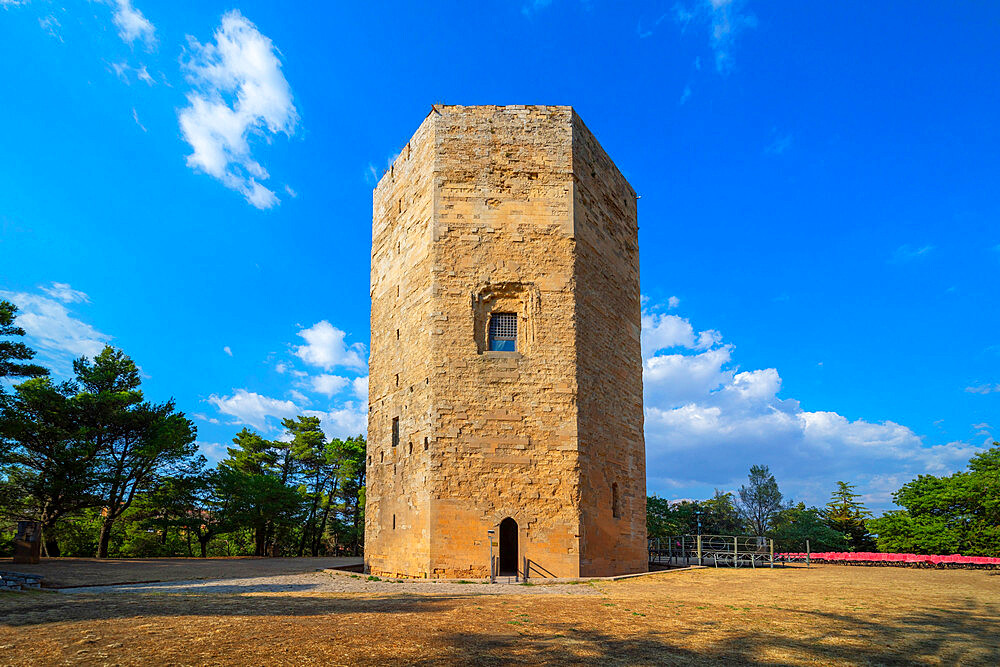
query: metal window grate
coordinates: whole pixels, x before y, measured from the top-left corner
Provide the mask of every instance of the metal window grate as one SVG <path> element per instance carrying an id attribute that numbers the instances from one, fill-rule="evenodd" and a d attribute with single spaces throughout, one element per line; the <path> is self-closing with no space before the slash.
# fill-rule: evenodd
<path id="1" fill-rule="evenodd" d="M 491 316 L 489 332 L 490 338 L 502 340 L 516 340 L 517 336 L 517 316 L 513 313 L 496 313 Z"/>

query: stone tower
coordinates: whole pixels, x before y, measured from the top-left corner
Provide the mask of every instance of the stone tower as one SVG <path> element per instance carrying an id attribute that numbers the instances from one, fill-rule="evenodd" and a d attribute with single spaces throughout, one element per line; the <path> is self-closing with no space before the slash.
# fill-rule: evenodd
<path id="1" fill-rule="evenodd" d="M 366 566 L 372 574 L 415 577 L 484 577 L 489 575 L 491 552 L 500 573 L 548 577 L 599 576 L 646 571 L 647 560 L 636 194 L 572 108 L 559 106 L 435 106 L 374 190 L 371 271 L 371 339 L 365 551 Z"/>

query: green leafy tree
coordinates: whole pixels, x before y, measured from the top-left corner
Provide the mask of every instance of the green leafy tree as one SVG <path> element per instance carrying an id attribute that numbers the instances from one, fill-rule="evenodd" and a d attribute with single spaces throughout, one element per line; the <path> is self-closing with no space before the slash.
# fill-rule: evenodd
<path id="1" fill-rule="evenodd" d="M 782 509 L 775 515 L 772 528 L 767 536 L 775 540 L 775 548 L 780 551 L 800 552 L 804 550 L 808 539 L 811 551 L 844 551 L 848 545 L 847 535 L 830 527 L 823 513 L 815 507 L 807 507 L 801 502 L 796 505 Z"/>
<path id="2" fill-rule="evenodd" d="M 847 546 L 850 551 L 870 551 L 876 548 L 874 539 L 869 532 L 865 523 L 873 516 L 859 500 L 860 495 L 854 492 L 856 487 L 845 482 L 837 481 L 837 488 L 833 493 L 830 501 L 826 506 L 824 515 L 830 527 L 836 532 L 847 536 Z"/>
<path id="3" fill-rule="evenodd" d="M 21 341 L 0 339 L 0 378 L 11 377 L 30 378 L 48 375 L 48 370 L 39 365 L 28 363 L 35 356 L 35 352 Z M 24 329 L 14 324 L 18 308 L 11 302 L 4 300 L 0 300 L 0 337 L 9 338 L 25 337 Z M 0 384 L 0 392 L 4 391 Z"/>
<path id="4" fill-rule="evenodd" d="M 338 476 L 340 480 L 340 496 L 343 501 L 342 505 L 344 518 L 339 542 L 348 547 L 353 555 L 360 556 L 363 551 L 366 472 L 366 440 L 363 434 L 332 443 L 340 459 L 340 467 Z"/>
<path id="5" fill-rule="evenodd" d="M 747 526 L 755 535 L 762 536 L 766 535 L 777 513 L 781 510 L 783 497 L 774 476 L 770 472 L 767 466 L 753 465 L 750 470 L 748 477 L 748 484 L 741 486 L 738 492 L 739 499 L 738 508 L 745 521 Z"/>
<path id="6" fill-rule="evenodd" d="M 294 419 L 283 419 L 283 425 L 290 437 L 289 450 L 296 461 L 304 481 L 302 492 L 309 506 L 306 523 L 301 532 L 298 548 L 298 555 L 302 557 L 308 544 L 313 554 L 317 555 L 319 540 L 317 532 L 322 533 L 323 527 L 318 525 L 319 521 L 318 513 L 330 486 L 337 483 L 336 473 L 339 461 L 335 451 L 329 449 L 320 426 L 320 418 L 299 416 Z"/>
<path id="7" fill-rule="evenodd" d="M 894 501 L 904 509 L 887 512 L 880 517 L 867 522 L 867 527 L 875 534 L 879 550 L 925 554 L 944 554 L 957 553 L 965 555 L 1000 556 L 1000 443 L 994 442 L 991 448 L 974 456 L 969 463 L 968 469 L 946 477 L 921 475 L 905 485 L 893 495 Z"/>
<path id="8" fill-rule="evenodd" d="M 42 524 L 45 554 L 52 557 L 60 554 L 56 538 L 56 523 L 66 516 L 100 502 L 95 492 L 99 479 L 98 461 L 101 454 L 100 446 L 80 425 L 81 406 L 74 383 L 55 384 L 48 377 L 25 380 L 14 388 L 14 393 L 0 402 L 0 440 L 10 452 L 4 471 L 8 495 L 17 499 L 17 507 L 8 509 L 19 518 L 36 520 Z"/>
<path id="9" fill-rule="evenodd" d="M 703 532 L 718 535 L 738 535 L 744 532 L 744 522 L 734 502 L 733 494 L 716 489 L 713 498 L 700 502 L 700 508 L 703 513 Z"/>
<path id="10" fill-rule="evenodd" d="M 134 362 L 121 351 L 107 346 L 92 361 L 84 357 L 74 362 L 75 373 L 82 390 L 78 397 L 82 411 L 82 421 L 88 436 L 100 452 L 97 491 L 102 499 L 104 519 L 98 541 L 97 558 L 107 558 L 113 525 L 130 508 L 138 493 L 151 489 L 157 478 L 196 454 L 195 428 L 183 413 L 177 412 L 173 399 L 158 405 L 143 400 L 138 369 Z"/>
<path id="11" fill-rule="evenodd" d="M 698 522 L 700 518 L 702 534 L 723 535 L 737 535 L 743 533 L 743 522 L 733 502 L 732 494 L 716 490 L 714 497 L 704 501 L 686 501 L 672 502 L 653 496 L 647 497 L 647 533 L 650 538 L 664 538 L 681 535 L 692 535 L 699 533 Z"/>
<path id="12" fill-rule="evenodd" d="M 276 551 L 275 537 L 288 533 L 300 517 L 303 498 L 297 489 L 286 484 L 283 478 L 288 470 L 286 452 L 291 451 L 287 445 L 279 446 L 244 428 L 233 440 L 235 447 L 228 448 L 229 456 L 220 463 L 213 480 L 214 492 L 217 497 L 226 499 L 225 518 L 232 526 L 243 526 L 252 532 L 255 556 L 265 556 Z"/>
<path id="13" fill-rule="evenodd" d="M 169 530 L 174 530 L 178 538 L 182 538 L 187 556 L 193 556 L 193 541 L 198 543 L 199 555 L 207 558 L 209 542 L 215 537 L 234 528 L 230 521 L 228 509 L 228 499 L 217 495 L 214 480 L 217 473 L 213 470 L 204 470 L 205 458 L 199 455 L 174 474 L 160 480 L 156 488 L 138 499 L 144 512 L 143 525 L 157 527 L 162 545 L 167 543 Z"/>
<path id="14" fill-rule="evenodd" d="M 4 378 L 24 378 L 41 377 L 47 375 L 48 371 L 39 365 L 28 363 L 35 355 L 35 351 L 16 338 L 25 336 L 24 329 L 15 325 L 17 306 L 7 300 L 0 300 L 0 406 L 7 398 L 4 383 Z M 0 510 L 17 503 L 16 491 L 0 479 Z M 3 465 L 9 451 L 3 438 L 0 435 L 0 465 Z"/>

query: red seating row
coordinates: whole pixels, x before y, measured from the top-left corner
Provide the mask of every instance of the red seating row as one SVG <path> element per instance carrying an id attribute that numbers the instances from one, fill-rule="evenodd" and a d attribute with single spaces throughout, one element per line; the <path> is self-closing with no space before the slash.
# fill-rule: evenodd
<path id="1" fill-rule="evenodd" d="M 991 565 L 1000 566 L 1000 558 L 955 555 L 923 555 L 899 553 L 850 552 L 816 552 L 809 555 L 811 560 L 832 562 L 911 563 L 981 565 Z M 798 560 L 807 558 L 805 553 L 785 553 L 776 555 Z"/>

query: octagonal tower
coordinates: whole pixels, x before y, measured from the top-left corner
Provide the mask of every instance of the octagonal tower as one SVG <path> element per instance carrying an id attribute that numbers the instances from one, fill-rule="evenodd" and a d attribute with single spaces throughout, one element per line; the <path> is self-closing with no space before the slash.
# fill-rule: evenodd
<path id="1" fill-rule="evenodd" d="M 550 577 L 606 576 L 647 570 L 638 242 L 635 192 L 570 106 L 435 106 L 378 184 L 374 192 L 365 561 L 371 574 L 414 577 L 486 577 L 490 571 L 491 547 L 498 573 Z"/>

